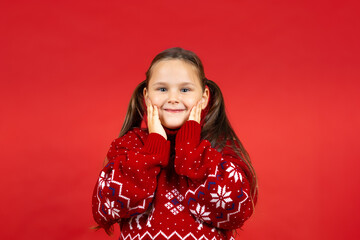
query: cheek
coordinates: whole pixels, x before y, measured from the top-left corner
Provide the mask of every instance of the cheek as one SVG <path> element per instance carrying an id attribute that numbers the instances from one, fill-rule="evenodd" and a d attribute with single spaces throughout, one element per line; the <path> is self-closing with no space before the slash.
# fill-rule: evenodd
<path id="1" fill-rule="evenodd" d="M 184 103 L 188 109 L 189 110 L 191 110 L 192 107 L 196 105 L 196 103 L 202 98 L 200 97 L 195 97 L 187 99 L 184 101 Z"/>
<path id="2" fill-rule="evenodd" d="M 152 103 L 153 104 L 159 107 L 161 107 L 163 103 L 163 98 L 162 100 L 161 96 L 157 95 L 153 94 L 155 95 L 149 95 L 149 97 Z"/>

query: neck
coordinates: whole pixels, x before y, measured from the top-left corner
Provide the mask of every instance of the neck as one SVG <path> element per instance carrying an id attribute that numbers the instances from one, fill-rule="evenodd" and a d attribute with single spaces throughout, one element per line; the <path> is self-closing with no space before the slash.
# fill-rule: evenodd
<path id="1" fill-rule="evenodd" d="M 180 128 L 172 129 L 168 128 L 164 126 L 163 127 L 167 135 L 176 135 L 178 131 Z"/>

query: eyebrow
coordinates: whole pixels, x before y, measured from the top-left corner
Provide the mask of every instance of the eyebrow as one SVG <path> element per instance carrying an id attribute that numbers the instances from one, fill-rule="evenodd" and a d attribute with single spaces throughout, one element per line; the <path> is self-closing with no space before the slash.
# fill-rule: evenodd
<path id="1" fill-rule="evenodd" d="M 166 85 L 169 83 L 162 81 L 158 82 L 155 83 L 151 85 L 154 85 L 152 86 L 161 85 Z M 183 86 L 184 85 L 196 85 L 194 83 L 190 82 L 186 82 L 179 84 Z"/>

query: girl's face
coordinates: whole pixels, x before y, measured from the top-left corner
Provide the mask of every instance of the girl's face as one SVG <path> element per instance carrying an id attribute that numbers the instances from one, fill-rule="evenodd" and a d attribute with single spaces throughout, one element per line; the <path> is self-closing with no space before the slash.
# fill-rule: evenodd
<path id="1" fill-rule="evenodd" d="M 173 129 L 181 127 L 188 119 L 192 108 L 194 106 L 201 100 L 201 108 L 203 109 L 207 106 L 209 95 L 209 91 L 206 87 L 203 93 L 200 80 L 198 76 L 196 68 L 191 64 L 179 59 L 172 59 L 170 60 L 162 60 L 154 64 L 151 71 L 151 77 L 148 84 L 148 89 L 144 88 L 143 93 L 145 98 L 150 100 L 152 104 L 157 106 L 159 111 L 159 117 L 162 125 L 168 128 Z"/>

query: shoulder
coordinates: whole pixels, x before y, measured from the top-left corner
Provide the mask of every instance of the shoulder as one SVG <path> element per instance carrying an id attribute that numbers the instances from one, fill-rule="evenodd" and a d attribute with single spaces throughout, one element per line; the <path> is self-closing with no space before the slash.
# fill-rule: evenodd
<path id="1" fill-rule="evenodd" d="M 227 139 L 225 145 L 221 151 L 221 154 L 228 159 L 239 165 L 243 165 L 244 163 L 244 161 L 243 161 L 240 147 L 236 141 L 237 140 Z"/>
<path id="2" fill-rule="evenodd" d="M 242 169 L 247 177 L 252 175 L 252 174 L 247 163 L 244 161 L 242 153 L 239 145 L 237 141 L 235 140 L 228 139 L 226 142 L 226 145 L 221 152 L 223 156 L 225 156 L 227 160 L 235 164 Z"/>
<path id="3" fill-rule="evenodd" d="M 116 145 L 129 144 L 135 144 L 140 143 L 144 144 L 144 142 L 146 139 L 148 135 L 148 130 L 146 129 L 142 129 L 137 127 L 130 130 L 124 134 L 124 135 L 113 140 L 112 145 Z"/>
<path id="4" fill-rule="evenodd" d="M 236 153 L 238 149 L 239 149 L 237 143 L 236 145 L 236 141 L 229 139 L 225 140 L 224 141 L 224 146 L 221 150 L 218 148 L 217 148 L 220 153 L 224 155 L 230 155 L 230 156 L 239 158 L 238 154 Z"/>
<path id="5" fill-rule="evenodd" d="M 127 133 L 122 136 L 115 139 L 111 142 L 110 147 L 107 154 L 107 158 L 110 160 L 117 156 L 121 153 L 137 148 L 143 147 L 146 139 L 148 135 L 147 129 L 134 128 L 130 130 Z"/>

